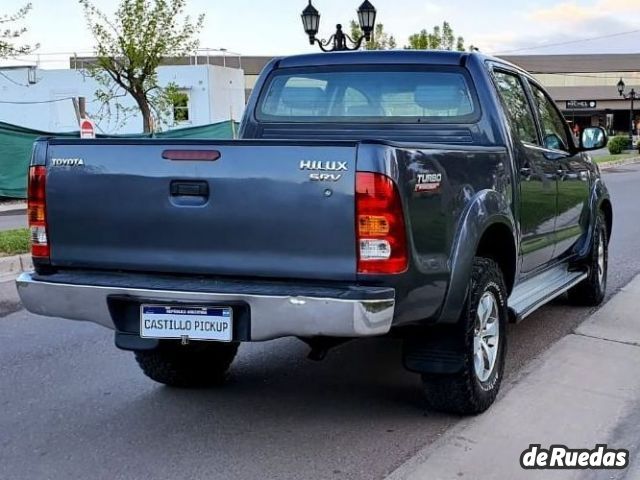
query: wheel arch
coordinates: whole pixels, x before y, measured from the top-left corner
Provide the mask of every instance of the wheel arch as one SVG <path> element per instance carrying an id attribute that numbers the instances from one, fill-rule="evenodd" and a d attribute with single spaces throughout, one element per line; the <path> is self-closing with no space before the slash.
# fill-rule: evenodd
<path id="1" fill-rule="evenodd" d="M 588 206 L 588 224 L 583 239 L 576 248 L 577 255 L 579 259 L 583 259 L 590 253 L 593 236 L 593 230 L 596 223 L 596 219 L 599 212 L 604 213 L 607 232 L 607 241 L 609 242 L 611 237 L 613 226 L 613 208 L 607 188 L 599 177 L 595 182 L 591 191 Z"/>
<path id="2" fill-rule="evenodd" d="M 503 274 L 508 294 L 511 294 L 515 283 L 517 264 L 517 251 L 512 230 L 504 222 L 495 222 L 487 227 L 483 233 L 476 248 L 476 256 L 478 256 L 492 259 L 498 264 Z"/>
<path id="3" fill-rule="evenodd" d="M 599 208 L 603 213 L 605 217 L 605 222 L 607 230 L 607 243 L 609 242 L 611 237 L 613 225 L 613 209 L 612 204 L 609 198 L 604 198 L 601 202 Z"/>
<path id="4" fill-rule="evenodd" d="M 465 301 L 474 258 L 480 255 L 492 258 L 503 270 L 508 293 L 512 291 L 516 279 L 518 251 L 516 239 L 517 235 L 516 223 L 510 205 L 501 194 L 493 190 L 485 190 L 477 194 L 468 205 L 459 223 L 449 260 L 450 266 L 449 283 L 439 318 L 440 323 L 456 323 L 459 317 Z"/>

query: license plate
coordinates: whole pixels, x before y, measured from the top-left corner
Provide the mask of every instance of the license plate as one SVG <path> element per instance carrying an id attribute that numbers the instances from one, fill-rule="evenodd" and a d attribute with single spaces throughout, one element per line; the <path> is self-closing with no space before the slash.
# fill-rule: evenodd
<path id="1" fill-rule="evenodd" d="M 140 334 L 142 338 L 169 339 L 181 339 L 231 342 L 233 337 L 232 328 L 232 309 L 227 307 L 174 306 L 154 305 L 141 305 Z"/>

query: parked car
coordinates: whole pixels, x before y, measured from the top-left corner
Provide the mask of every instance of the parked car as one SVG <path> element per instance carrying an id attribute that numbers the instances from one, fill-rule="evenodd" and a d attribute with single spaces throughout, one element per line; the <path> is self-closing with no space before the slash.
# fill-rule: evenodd
<path id="1" fill-rule="evenodd" d="M 476 53 L 417 51 L 392 51 L 304 55 L 272 60 L 260 76 L 241 125 L 239 141 L 39 139 L 34 148 L 29 180 L 29 212 L 35 269 L 16 280 L 25 308 L 37 314 L 94 322 L 114 329 L 116 346 L 133 352 L 144 374 L 163 384 L 186 387 L 221 383 L 241 344 L 294 335 L 310 345 L 313 358 L 322 358 L 329 348 L 352 338 L 390 335 L 404 339 L 403 362 L 407 369 L 420 374 L 430 408 L 466 414 L 482 412 L 494 402 L 504 373 L 507 321 L 517 322 L 565 291 L 576 304 L 597 305 L 604 299 L 607 279 L 607 250 L 612 228 L 612 205 L 599 171 L 586 152 L 607 145 L 606 133 L 601 128 L 585 128 L 577 145 L 555 102 L 532 76 L 512 64 Z"/>

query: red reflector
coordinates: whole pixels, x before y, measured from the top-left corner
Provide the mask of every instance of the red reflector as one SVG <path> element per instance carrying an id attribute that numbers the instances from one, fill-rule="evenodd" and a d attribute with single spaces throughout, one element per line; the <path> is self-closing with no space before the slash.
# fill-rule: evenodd
<path id="1" fill-rule="evenodd" d="M 221 157 L 221 153 L 216 150 L 164 150 L 161 157 L 164 159 L 176 161 L 216 161 Z"/>
<path id="2" fill-rule="evenodd" d="M 30 236 L 32 257 L 43 260 L 49 260 L 50 254 L 50 248 L 48 239 L 46 215 L 46 167 L 42 166 L 31 166 L 29 170 L 28 195 L 28 218 L 31 235 Z"/>
<path id="3" fill-rule="evenodd" d="M 358 172 L 356 176 L 356 229 L 357 235 L 358 273 L 367 274 L 397 274 L 406 271 L 408 267 L 408 259 L 404 218 L 399 192 L 391 179 L 383 174 L 366 172 Z"/>
<path id="4" fill-rule="evenodd" d="M 42 259 L 46 259 L 48 260 L 50 256 L 50 250 L 48 245 L 36 245 L 32 243 L 32 249 L 31 247 L 32 257 L 35 258 Z"/>

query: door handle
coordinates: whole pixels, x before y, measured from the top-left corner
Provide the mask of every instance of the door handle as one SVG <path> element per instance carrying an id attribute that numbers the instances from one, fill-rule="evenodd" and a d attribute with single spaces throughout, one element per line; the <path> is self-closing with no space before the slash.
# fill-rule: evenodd
<path id="1" fill-rule="evenodd" d="M 557 169 L 557 174 L 560 179 L 564 179 L 566 176 L 568 172 L 568 170 L 562 168 L 558 168 L 560 169 Z"/>
<path id="2" fill-rule="evenodd" d="M 207 198 L 209 195 L 209 184 L 205 181 L 172 181 L 170 187 L 171 196 L 181 196 L 202 197 Z"/>
<path id="3" fill-rule="evenodd" d="M 520 170 L 521 175 L 528 177 L 531 176 L 531 171 L 532 171 L 530 167 L 522 167 Z"/>

